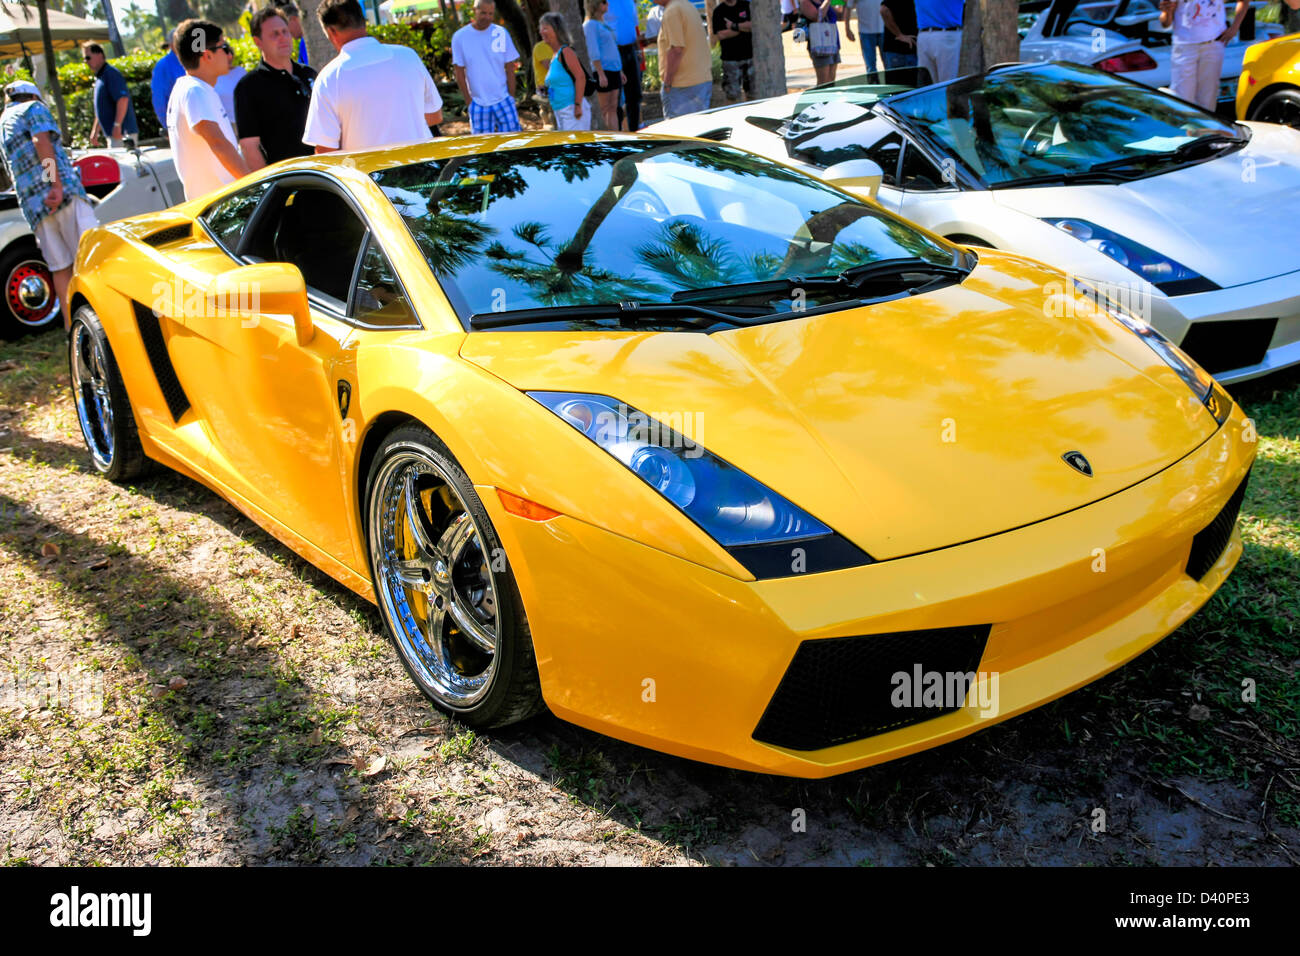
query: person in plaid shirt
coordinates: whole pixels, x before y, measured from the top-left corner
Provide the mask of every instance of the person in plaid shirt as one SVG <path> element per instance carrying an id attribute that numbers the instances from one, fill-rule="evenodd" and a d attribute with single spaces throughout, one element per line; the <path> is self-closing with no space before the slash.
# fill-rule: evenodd
<path id="1" fill-rule="evenodd" d="M 67 293 L 80 236 L 97 222 L 87 194 L 60 141 L 58 126 L 35 85 L 27 81 L 16 81 L 5 87 L 6 107 L 0 115 L 0 140 L 5 164 L 16 191 L 23 214 L 33 231 L 52 276 L 55 290 L 61 304 L 65 330 L 70 329 L 70 312 Z"/>

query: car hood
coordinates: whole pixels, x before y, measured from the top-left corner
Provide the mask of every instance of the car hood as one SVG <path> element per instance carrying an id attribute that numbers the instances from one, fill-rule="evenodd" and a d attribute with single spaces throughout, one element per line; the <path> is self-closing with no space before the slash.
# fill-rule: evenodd
<path id="1" fill-rule="evenodd" d="M 1296 271 L 1296 260 L 1280 237 L 1289 236 L 1300 213 L 1300 131 L 1270 124 L 1251 124 L 1252 140 L 1245 147 L 1226 156 L 1129 183 L 993 190 L 994 201 L 1037 218 L 1077 217 L 1107 228 L 1177 261 L 1225 288 Z"/>
<path id="2" fill-rule="evenodd" d="M 923 552 L 994 534 L 1066 512 L 1129 487 L 1185 456 L 1215 432 L 1215 422 L 1179 378 L 1138 338 L 1106 317 L 1058 315 L 1076 301 L 1062 275 L 1017 257 L 981 251 L 982 263 L 960 286 L 871 306 L 708 335 L 684 332 L 484 332 L 467 335 L 460 355 L 520 389 L 608 394 L 661 421 L 686 424 L 689 437 L 799 505 L 879 559 Z M 1094 473 L 1090 478 L 1068 466 L 1061 456 L 1072 450 L 1087 455 Z"/>

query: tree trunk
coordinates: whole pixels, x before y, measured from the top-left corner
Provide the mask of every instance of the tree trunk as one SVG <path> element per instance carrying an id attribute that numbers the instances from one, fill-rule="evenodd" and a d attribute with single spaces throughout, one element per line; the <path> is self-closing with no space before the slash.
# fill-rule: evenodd
<path id="1" fill-rule="evenodd" d="M 531 75 L 531 48 L 537 41 L 535 34 L 526 14 L 515 0 L 496 0 L 496 9 L 511 36 L 520 55 L 521 66 L 527 75 Z"/>
<path id="2" fill-rule="evenodd" d="M 308 48 L 308 57 L 312 68 L 318 72 L 331 60 L 336 56 L 336 51 L 326 36 L 317 15 L 320 0 L 296 0 L 300 13 L 300 20 Z M 296 53 L 297 44 L 295 40 L 294 49 Z"/>
<path id="3" fill-rule="evenodd" d="M 753 67 L 755 98 L 761 98 L 784 95 L 788 92 L 782 32 L 782 20 L 779 0 L 751 0 L 751 34 L 753 46 Z"/>
<path id="4" fill-rule="evenodd" d="M 48 66 L 48 79 L 51 94 L 55 102 L 61 133 L 61 141 L 67 147 L 70 143 L 69 130 L 64 101 L 57 73 L 57 63 L 55 59 L 47 9 L 46 0 L 36 0 L 40 25 L 44 55 Z"/>
<path id="5" fill-rule="evenodd" d="M 1019 59 L 1018 0 L 965 0 L 962 41 L 958 72 L 962 75 L 980 72 L 993 65 L 1014 61 Z"/>
<path id="6" fill-rule="evenodd" d="M 581 0 L 550 0 L 549 9 L 563 17 L 565 25 L 570 35 L 570 44 L 579 55 L 584 65 L 589 69 L 591 68 L 591 59 L 585 43 L 585 36 L 582 29 L 584 17 L 584 10 Z"/>

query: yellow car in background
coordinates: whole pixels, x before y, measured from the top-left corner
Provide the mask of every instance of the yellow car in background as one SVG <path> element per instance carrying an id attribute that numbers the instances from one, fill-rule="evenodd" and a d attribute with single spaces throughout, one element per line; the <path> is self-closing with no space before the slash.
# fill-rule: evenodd
<path id="1" fill-rule="evenodd" d="M 1245 53 L 1242 72 L 1239 78 L 1236 104 L 1238 119 L 1275 123 L 1300 128 L 1300 34 L 1291 34 L 1253 45 Z"/>
<path id="2" fill-rule="evenodd" d="M 955 739 L 1060 696 L 1114 669 L 1169 634 L 1215 593 L 1243 551 L 1235 525 L 1255 447 L 1244 414 L 1208 375 L 1119 301 L 1027 258 L 952 244 L 813 177 L 716 141 L 616 134 L 506 134 L 280 162 L 197 202 L 92 230 L 82 240 L 72 286 L 71 381 L 81 428 L 96 469 L 124 481 L 155 460 L 207 484 L 299 554 L 376 604 L 413 682 L 438 707 L 475 727 L 504 726 L 547 707 L 565 720 L 648 747 L 731 767 L 810 777 L 840 773 Z"/>

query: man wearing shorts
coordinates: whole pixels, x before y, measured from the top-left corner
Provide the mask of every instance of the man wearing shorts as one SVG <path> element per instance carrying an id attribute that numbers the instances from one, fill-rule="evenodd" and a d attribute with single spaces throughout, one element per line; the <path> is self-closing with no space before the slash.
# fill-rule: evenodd
<path id="1" fill-rule="evenodd" d="M 15 81 L 5 88 L 6 106 L 0 117 L 0 146 L 24 216 L 31 227 L 52 275 L 54 287 L 61 304 L 65 330 L 70 329 L 70 312 L 67 293 L 79 241 L 83 232 L 98 225 L 87 195 L 61 144 L 58 126 L 35 85 L 27 81 Z"/>
<path id="2" fill-rule="evenodd" d="M 725 96 L 730 103 L 753 97 L 753 47 L 751 33 L 751 12 L 749 0 L 721 0 L 714 8 L 712 16 L 713 38 L 719 43 Z"/>
<path id="3" fill-rule="evenodd" d="M 472 134 L 521 131 L 514 96 L 520 57 L 507 30 L 493 21 L 495 14 L 495 0 L 475 0 L 472 21 L 454 33 L 452 40 L 452 56 L 455 79 L 468 108 Z"/>

